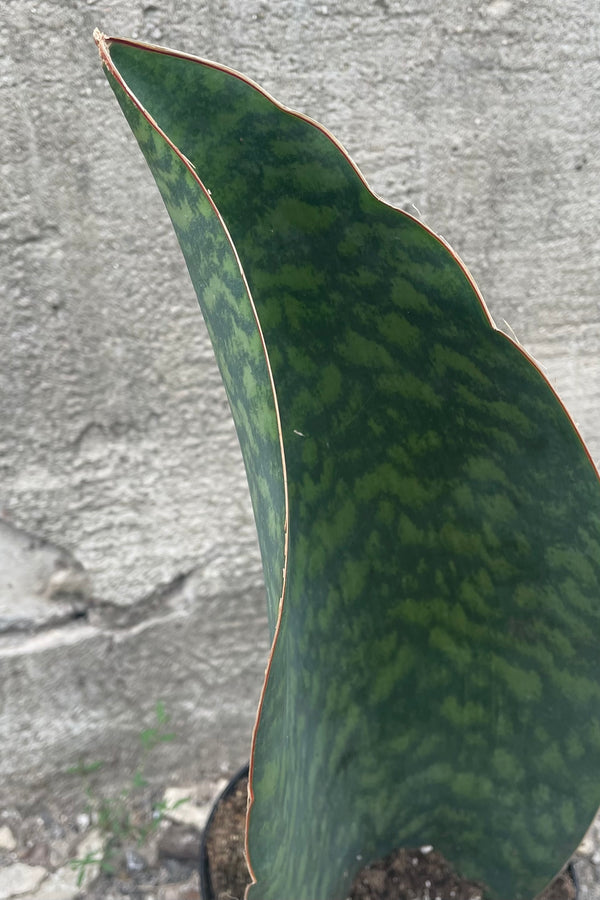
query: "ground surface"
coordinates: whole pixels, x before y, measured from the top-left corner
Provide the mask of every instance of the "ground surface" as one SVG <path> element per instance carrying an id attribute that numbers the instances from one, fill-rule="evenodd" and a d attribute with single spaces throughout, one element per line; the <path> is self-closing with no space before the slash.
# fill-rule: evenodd
<path id="1" fill-rule="evenodd" d="M 60 803 L 35 802 L 0 810 L 0 900 L 143 900 L 201 900 L 199 877 L 200 840 L 214 799 L 227 783 L 222 780 L 164 789 L 147 785 L 110 796 L 99 796 L 92 787 L 80 804 L 62 795 Z M 424 848 L 412 851 L 403 850 L 361 871 L 347 900 L 475 900 L 486 897 L 478 885 L 461 880 L 437 852 Z M 214 819 L 207 838 L 216 900 L 242 900 L 248 876 L 243 853 L 243 830 L 246 800 L 246 785 L 242 783 Z M 595 824 L 578 850 L 574 864 L 580 888 L 579 900 L 600 900 L 600 844 Z M 542 900 L 574 900 L 573 884 L 563 877 L 545 893 Z"/>

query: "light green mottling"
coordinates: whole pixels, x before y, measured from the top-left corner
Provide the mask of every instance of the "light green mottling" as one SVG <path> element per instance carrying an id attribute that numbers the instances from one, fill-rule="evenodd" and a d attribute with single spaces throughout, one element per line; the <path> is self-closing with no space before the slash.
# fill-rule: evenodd
<path id="1" fill-rule="evenodd" d="M 600 801 L 600 675 L 599 671 L 600 491 L 596 475 L 573 427 L 540 373 L 512 343 L 493 329 L 469 278 L 448 249 L 419 223 L 377 201 L 338 148 L 321 129 L 278 107 L 258 89 L 212 65 L 116 43 L 112 55 L 128 85 L 208 185 L 241 260 L 273 373 L 274 395 L 254 311 L 227 235 L 193 174 L 145 119 L 113 78 L 111 83 L 156 179 L 174 224 L 215 348 L 243 452 L 258 529 L 273 633 L 282 584 L 285 508 L 276 401 L 279 407 L 288 481 L 289 558 L 285 602 L 256 737 L 248 851 L 258 880 L 248 900 L 343 900 L 358 864 L 385 854 L 399 844 L 435 844 L 464 874 L 487 882 L 489 898 L 532 899 L 577 845 Z"/>

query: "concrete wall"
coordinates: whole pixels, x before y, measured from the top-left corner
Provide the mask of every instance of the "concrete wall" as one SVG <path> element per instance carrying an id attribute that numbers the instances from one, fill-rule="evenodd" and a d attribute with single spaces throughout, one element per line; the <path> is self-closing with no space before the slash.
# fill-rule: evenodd
<path id="1" fill-rule="evenodd" d="M 179 739 L 168 748 L 171 777 L 211 777 L 244 761 L 267 650 L 260 566 L 240 455 L 206 334 L 166 212 L 100 68 L 91 30 L 137 37 L 212 58 L 246 72 L 284 102 L 322 121 L 342 141 L 378 193 L 420 215 L 458 251 L 477 280 L 499 325 L 506 323 L 545 367 L 578 422 L 596 460 L 600 460 L 600 104 L 598 100 L 599 5 L 572 0 L 462 2 L 423 0 L 181 0 L 5 0 L 0 33 L 0 285 L 0 466 L 0 699 L 0 762 L 4 791 L 56 785 L 56 775 L 82 757 L 112 759 L 114 778 L 125 769 L 139 730 L 152 722 L 155 702 L 164 699 Z"/>

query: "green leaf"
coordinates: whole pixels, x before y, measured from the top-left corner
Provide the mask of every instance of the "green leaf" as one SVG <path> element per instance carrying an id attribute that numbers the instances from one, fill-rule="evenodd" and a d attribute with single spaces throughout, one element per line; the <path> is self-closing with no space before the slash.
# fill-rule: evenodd
<path id="1" fill-rule="evenodd" d="M 168 724 L 169 720 L 169 716 L 166 711 L 166 707 L 164 701 L 160 700 L 156 703 L 155 709 L 155 713 L 158 725 L 164 725 Z"/>
<path id="2" fill-rule="evenodd" d="M 66 769 L 66 775 L 74 775 L 83 777 L 92 774 L 102 768 L 105 763 L 102 761 L 94 761 L 90 763 L 85 763 L 82 759 L 76 765 Z"/>
<path id="3" fill-rule="evenodd" d="M 212 63 L 132 42 L 98 37 L 108 78 L 157 181 L 177 233 L 212 338 L 244 455 L 265 570 L 270 624 L 274 641 L 253 743 L 248 851 L 256 882 L 248 891 L 249 900 L 340 900 L 361 866 L 399 846 L 433 844 L 466 876 L 486 882 L 491 897 L 532 898 L 565 862 L 581 838 L 600 802 L 600 689 L 598 659 L 600 559 L 600 493 L 597 474 L 571 421 L 542 374 L 520 346 L 495 329 L 473 281 L 452 251 L 423 225 L 375 197 L 337 142 L 321 126 L 280 106 L 243 76 Z"/>
<path id="4" fill-rule="evenodd" d="M 132 788 L 137 789 L 142 788 L 148 785 L 148 781 L 140 770 L 137 770 L 134 774 L 132 781 Z"/>

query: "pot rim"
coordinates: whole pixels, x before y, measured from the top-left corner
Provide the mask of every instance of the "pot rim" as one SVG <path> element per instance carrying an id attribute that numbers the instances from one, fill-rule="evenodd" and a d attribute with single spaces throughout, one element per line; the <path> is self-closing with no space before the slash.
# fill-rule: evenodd
<path id="1" fill-rule="evenodd" d="M 245 763 L 233 776 L 214 802 L 202 834 L 200 845 L 199 866 L 199 871 L 200 893 L 202 900 L 215 900 L 215 896 L 210 873 L 210 867 L 208 855 L 208 838 L 213 820 L 220 803 L 224 800 L 233 792 L 239 781 L 248 776 L 249 772 L 249 763 Z"/>

